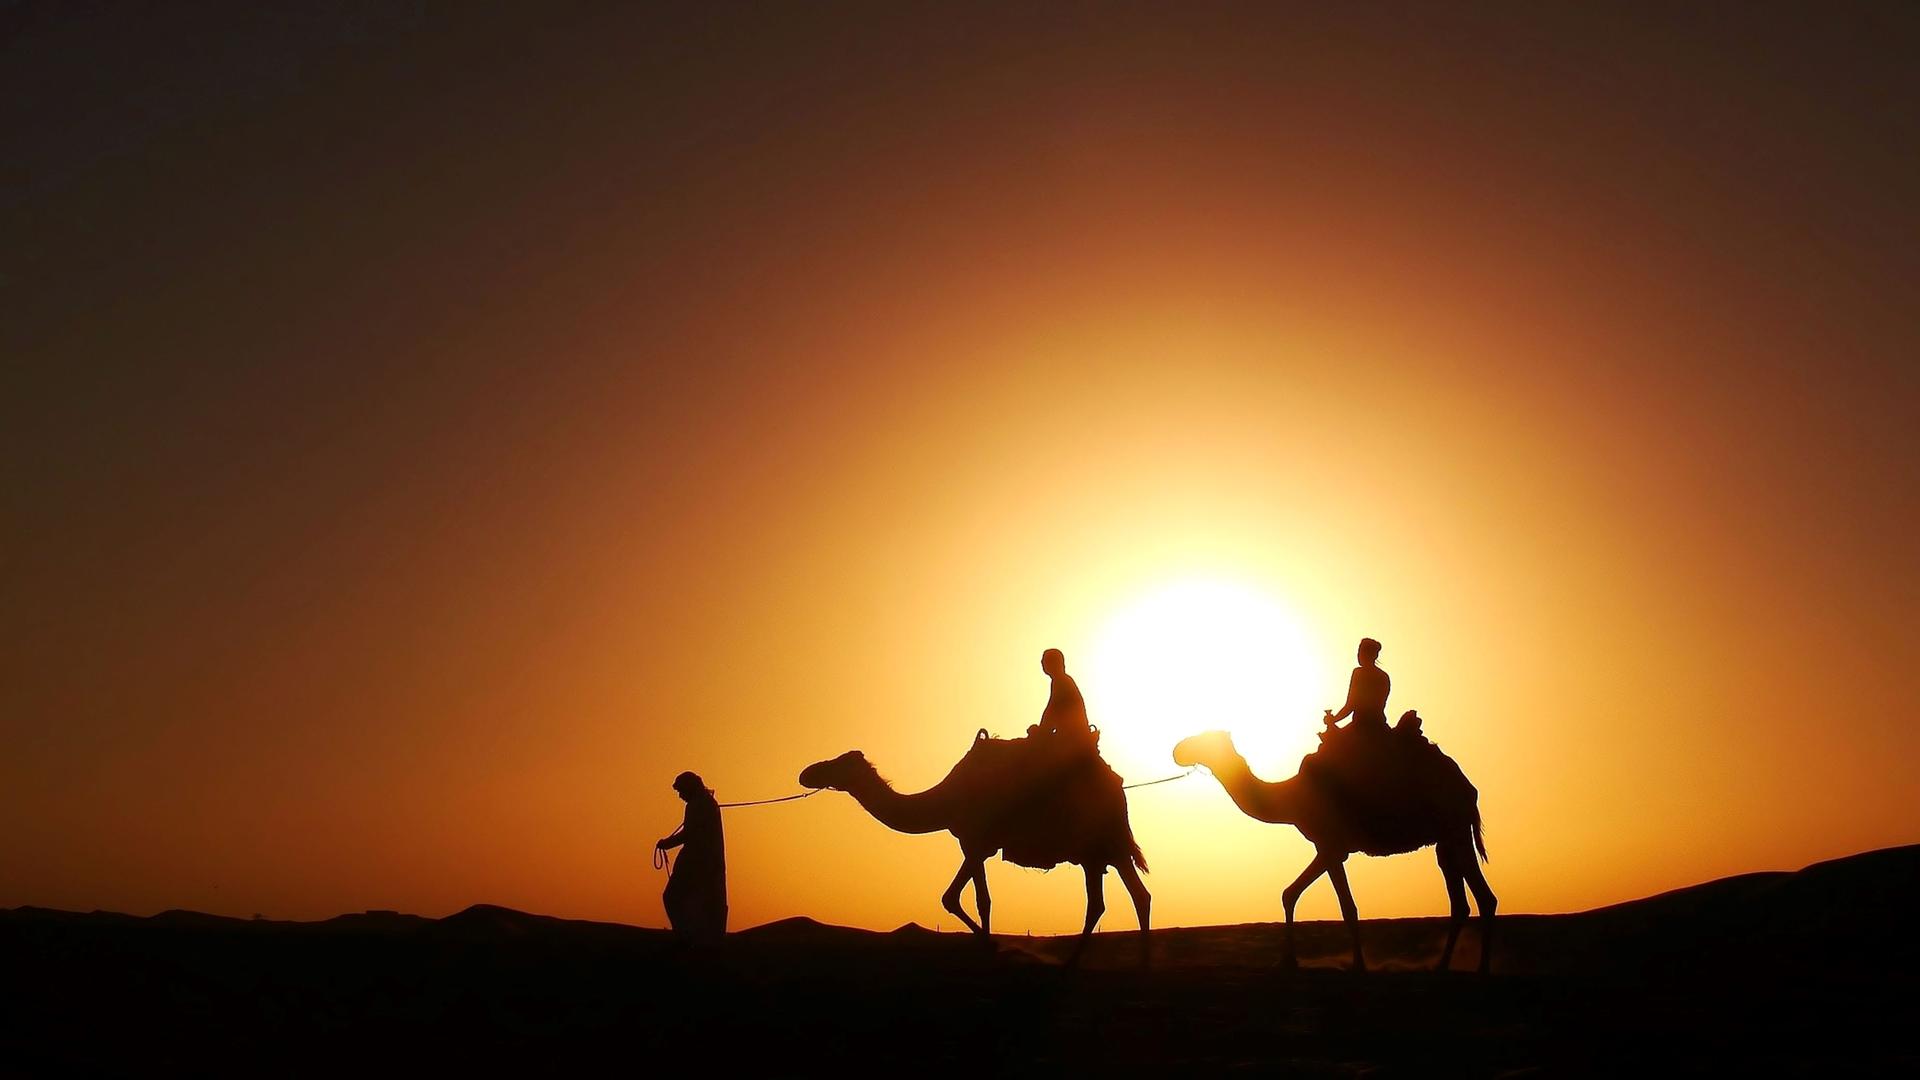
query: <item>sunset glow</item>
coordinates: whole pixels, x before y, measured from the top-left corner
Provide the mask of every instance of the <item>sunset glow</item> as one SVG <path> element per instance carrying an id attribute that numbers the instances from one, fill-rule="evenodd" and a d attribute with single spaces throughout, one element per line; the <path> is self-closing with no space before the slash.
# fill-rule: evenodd
<path id="1" fill-rule="evenodd" d="M 1256 585 L 1222 578 L 1189 578 L 1153 588 L 1127 601 L 1101 623 L 1082 669 L 1084 682 L 1100 691 L 1089 707 L 1103 734 L 1103 748 L 1110 761 L 1131 763 L 1127 771 L 1145 780 L 1145 768 L 1165 772 L 1169 746 L 1195 731 L 1218 728 L 1236 732 L 1250 752 L 1310 752 L 1318 726 L 1312 722 L 1322 707 L 1339 706 L 1323 691 L 1332 670 L 1285 604 Z"/>
<path id="2" fill-rule="evenodd" d="M 1359 638 L 1383 640 L 1394 714 L 1411 707 L 1479 789 L 1503 912 L 1558 912 L 1920 838 L 1913 791 L 1919 365 L 1910 107 L 1899 68 L 1861 70 L 1850 37 L 1789 36 L 1791 51 L 1714 24 L 1650 30 L 1605 9 L 1566 12 L 1551 34 L 1449 12 L 1274 10 L 1249 22 L 1163 7 L 1006 18 L 886 7 L 830 27 L 789 10 L 732 23 L 702 10 L 479 18 L 451 38 L 410 22 L 203 60 L 243 90 L 157 77 L 87 113 L 105 150 L 47 126 L 11 149 L 28 167 L 7 282 L 5 649 L 0 669 L 0 904 L 320 918 L 375 907 L 442 915 L 481 901 L 558 915 L 664 925 L 652 844 L 681 821 L 673 777 L 693 769 L 727 801 L 794 795 L 805 765 L 857 748 L 903 791 L 940 781 L 980 730 L 1019 735 L 1047 701 L 1040 651 L 1064 649 L 1112 765 L 1131 782 L 1169 776 L 1180 736 L 1226 727 L 1262 777 L 1290 777 L 1344 693 Z M 960 858 L 950 836 L 895 834 L 834 793 L 725 813 L 733 928 L 800 915 L 858 926 L 954 925 L 938 901 Z M 1269 919 L 1311 850 L 1295 831 L 1251 821 L 1203 776 L 1128 793 L 1162 926 Z M 1078 876 L 990 863 L 998 929 L 1077 930 L 1085 900 Z M 1430 853 L 1354 861 L 1365 916 L 1438 915 L 1447 902 Z M 91 101 L 94 64 L 59 67 L 59 27 L 14 51 L 45 87 L 19 101 Z M 1680 41 L 1716 58 L 1686 83 L 1665 51 Z M 1336 912 L 1322 887 L 1302 915 Z"/>

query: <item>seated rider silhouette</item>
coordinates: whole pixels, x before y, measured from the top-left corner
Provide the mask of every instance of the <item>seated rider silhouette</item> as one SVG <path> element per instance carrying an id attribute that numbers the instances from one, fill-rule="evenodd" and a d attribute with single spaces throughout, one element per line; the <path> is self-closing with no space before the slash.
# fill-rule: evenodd
<path id="1" fill-rule="evenodd" d="M 1363 638 L 1358 647 L 1357 659 L 1359 664 L 1352 672 L 1346 702 L 1338 713 L 1326 710 L 1324 720 L 1330 734 L 1341 720 L 1351 716 L 1352 720 L 1345 730 L 1370 734 L 1385 734 L 1389 730 L 1386 717 L 1386 705 L 1391 687 L 1390 677 L 1377 663 L 1382 646 L 1375 639 Z"/>
<path id="2" fill-rule="evenodd" d="M 1083 697 L 1074 679 L 1066 672 L 1064 655 L 1059 649 L 1047 649 L 1041 656 L 1041 668 L 1051 681 L 1050 694 L 1039 723 L 1029 728 L 1028 735 L 1065 735 L 1085 738 L 1091 735 L 1091 727 Z"/>

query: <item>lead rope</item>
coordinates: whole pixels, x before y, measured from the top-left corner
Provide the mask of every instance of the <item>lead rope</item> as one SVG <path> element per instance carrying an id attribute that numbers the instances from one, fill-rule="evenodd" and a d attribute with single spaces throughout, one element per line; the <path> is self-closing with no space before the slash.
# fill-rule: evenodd
<path id="1" fill-rule="evenodd" d="M 1191 767 L 1180 773 L 1150 781 L 1123 785 L 1123 790 L 1128 790 L 1163 784 L 1186 778 L 1194 773 L 1200 767 L 1196 765 Z"/>
<path id="2" fill-rule="evenodd" d="M 824 789 L 816 788 L 804 792 L 776 798 L 716 804 L 722 809 L 767 805 L 802 800 L 818 794 Z M 1123 791 L 1164 784 L 1183 779 L 1193 774 L 1200 767 L 1196 765 L 1176 774 L 1149 781 L 1123 785 Z M 658 870 L 671 870 L 671 857 L 667 850 L 655 847 L 653 854 L 653 869 Z"/>
<path id="3" fill-rule="evenodd" d="M 772 804 L 798 800 L 810 797 L 825 789 L 816 788 L 804 792 L 782 797 L 759 800 L 728 803 L 718 803 L 717 806 L 722 809 Z"/>
<path id="4" fill-rule="evenodd" d="M 765 805 L 800 800 L 816 795 L 825 789 L 816 788 L 804 792 L 777 798 L 716 804 L 720 809 Z M 653 852 L 652 864 L 654 870 L 671 870 L 671 854 L 665 849 L 656 847 Z"/>

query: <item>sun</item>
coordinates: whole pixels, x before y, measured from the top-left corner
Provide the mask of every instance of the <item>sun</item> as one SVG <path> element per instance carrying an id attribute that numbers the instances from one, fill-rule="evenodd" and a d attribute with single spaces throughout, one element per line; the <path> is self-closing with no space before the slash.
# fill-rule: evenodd
<path id="1" fill-rule="evenodd" d="M 1229 729 L 1250 758 L 1307 752 L 1318 731 L 1319 710 L 1338 701 L 1321 701 L 1329 676 L 1312 638 L 1283 600 L 1255 585 L 1224 578 L 1190 578 L 1161 585 L 1124 603 L 1094 632 L 1085 661 L 1075 665 L 1093 722 L 1102 729 L 1102 749 L 1116 764 L 1135 771 L 1170 766 L 1170 748 L 1183 736 L 1210 729 Z"/>

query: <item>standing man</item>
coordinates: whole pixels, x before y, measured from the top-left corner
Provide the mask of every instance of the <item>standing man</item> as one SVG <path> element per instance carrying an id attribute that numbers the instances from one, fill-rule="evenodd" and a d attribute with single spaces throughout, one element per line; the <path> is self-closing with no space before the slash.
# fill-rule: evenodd
<path id="1" fill-rule="evenodd" d="M 663 852 L 679 847 L 684 849 L 673 866 L 662 900 L 675 933 L 692 941 L 716 941 L 725 935 L 728 913 L 724 845 L 720 809 L 714 794 L 696 773 L 688 771 L 677 775 L 672 787 L 687 804 L 682 827 L 656 843 L 656 850 Z"/>

